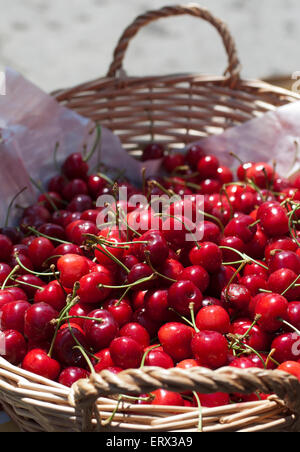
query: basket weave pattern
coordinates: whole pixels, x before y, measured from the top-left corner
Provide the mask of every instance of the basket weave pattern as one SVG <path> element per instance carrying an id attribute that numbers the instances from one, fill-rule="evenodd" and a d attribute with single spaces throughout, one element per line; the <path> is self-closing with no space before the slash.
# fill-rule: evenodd
<path id="1" fill-rule="evenodd" d="M 240 65 L 234 41 L 224 23 L 213 16 L 210 12 L 195 5 L 167 7 L 141 15 L 125 30 L 115 50 L 113 61 L 106 77 L 71 88 L 58 91 L 54 95 L 59 102 L 109 128 L 119 136 L 125 148 L 135 156 L 139 156 L 144 142 L 159 140 L 170 147 L 181 147 L 204 136 L 219 133 L 228 128 L 263 114 L 287 103 L 300 99 L 298 95 L 259 81 L 241 80 L 240 75 Z M 148 368 L 128 370 L 115 375 L 105 371 L 78 382 L 70 389 L 13 366 L 0 357 L 0 401 L 9 415 L 14 419 L 23 431 L 198 431 L 199 421 L 199 409 L 183 407 L 161 407 L 142 405 L 132 405 L 124 399 L 110 424 L 105 422 L 113 413 L 117 403 L 116 396 L 120 394 L 135 395 L 163 388 L 179 392 L 188 390 L 206 393 L 221 392 L 232 393 L 236 392 L 249 394 L 258 391 L 272 395 L 268 400 L 202 410 L 202 431 L 298 431 L 300 414 L 300 382 L 292 376 L 278 371 L 265 371 L 257 369 L 242 370 L 231 368 L 226 368 L 215 371 L 199 368 L 189 370 Z M 181 75 L 138 77 L 128 77 L 123 71 L 123 62 L 129 43 L 142 27 L 158 19 L 186 14 L 208 21 L 215 27 L 222 38 L 228 58 L 228 66 L 223 76 Z"/>

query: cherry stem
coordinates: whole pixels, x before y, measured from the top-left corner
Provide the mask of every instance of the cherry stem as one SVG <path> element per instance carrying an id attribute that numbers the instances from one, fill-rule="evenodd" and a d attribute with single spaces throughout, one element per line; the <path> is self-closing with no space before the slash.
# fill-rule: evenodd
<path id="1" fill-rule="evenodd" d="M 57 323 L 53 338 L 52 339 L 48 354 L 48 355 L 51 359 L 52 356 L 54 345 L 56 338 L 62 322 L 62 320 L 69 311 L 74 305 L 78 303 L 79 299 L 79 297 L 74 298 L 70 295 L 67 300 L 67 304 L 61 311 L 57 320 Z"/>
<path id="2" fill-rule="evenodd" d="M 285 325 L 292 329 L 296 334 L 300 336 L 300 331 L 295 327 L 291 324 L 285 320 L 281 318 L 277 319 L 279 320 Z"/>
<path id="3" fill-rule="evenodd" d="M 271 350 L 266 360 L 266 368 L 267 368 L 270 361 L 271 361 L 278 366 L 281 364 L 279 363 L 278 362 L 274 360 L 273 356 L 276 351 L 275 347 L 274 349 Z"/>
<path id="4" fill-rule="evenodd" d="M 189 325 L 194 328 L 194 324 L 189 320 L 185 317 L 179 314 L 176 310 L 172 308 L 168 308 L 169 310 L 173 312 L 177 315 L 184 321 Z"/>
<path id="5" fill-rule="evenodd" d="M 51 273 L 43 273 L 34 271 L 29 269 L 25 266 L 24 265 L 20 260 L 17 253 L 16 252 L 14 256 L 19 266 L 27 272 L 34 275 L 43 276 L 53 276 L 53 272 Z M 61 274 L 59 272 L 55 272 L 56 276 L 57 275 Z"/>
<path id="6" fill-rule="evenodd" d="M 115 305 L 115 307 L 121 306 L 120 305 L 121 303 L 124 299 L 129 291 L 130 291 L 131 287 L 128 287 L 124 292 L 121 297 L 120 297 Z"/>
<path id="7" fill-rule="evenodd" d="M 31 182 L 37 189 L 39 191 L 45 196 L 47 200 L 50 204 L 54 211 L 58 211 L 59 210 L 58 208 L 49 195 L 43 188 L 41 184 L 37 182 L 32 178 L 30 176 L 30 180 Z"/>
<path id="8" fill-rule="evenodd" d="M 203 430 L 203 424 L 202 407 L 201 402 L 199 397 L 196 391 L 193 391 L 193 394 L 196 400 L 199 411 L 199 417 L 198 428 L 198 432 L 202 432 Z"/>
<path id="9" fill-rule="evenodd" d="M 28 226 L 27 229 L 37 236 L 39 237 L 43 237 L 51 241 L 54 241 L 62 244 L 66 244 L 68 245 L 72 243 L 70 242 L 68 242 L 51 236 L 41 233 L 37 230 L 34 228 L 30 226 Z"/>
<path id="10" fill-rule="evenodd" d="M 294 287 L 300 278 L 300 273 L 295 280 L 290 285 L 281 295 L 282 296 L 284 296 L 288 291 Z"/>
<path id="11" fill-rule="evenodd" d="M 157 277 L 157 275 L 158 274 L 154 273 L 148 277 L 143 278 L 130 284 L 119 286 L 113 286 L 101 284 L 98 285 L 99 288 L 116 289 L 120 289 L 131 288 L 147 282 L 151 281 Z"/>
<path id="12" fill-rule="evenodd" d="M 157 348 L 158 348 L 162 345 L 156 345 L 154 346 L 149 348 L 144 354 L 141 362 L 140 369 L 142 369 L 145 365 L 145 363 L 146 359 L 150 352 Z"/>
<path id="13" fill-rule="evenodd" d="M 266 270 L 269 270 L 269 268 L 260 262 L 252 258 L 246 254 L 239 251 L 233 248 L 225 246 L 219 246 L 220 249 L 229 250 L 236 253 L 237 254 L 244 260 L 242 261 L 246 261 L 246 264 L 252 262 L 258 265 Z"/>
<path id="14" fill-rule="evenodd" d="M 20 268 L 19 264 L 18 266 L 17 264 L 7 277 L 4 281 L 2 285 L 1 290 L 4 290 L 10 278 L 16 273 L 17 273 Z"/>
<path id="15" fill-rule="evenodd" d="M 102 249 L 94 245 L 95 250 L 96 249 L 107 257 L 111 258 L 112 262 L 113 261 L 124 269 L 124 270 L 128 275 L 130 272 L 130 271 L 128 267 L 112 254 L 109 250 L 105 249 L 105 251 L 102 247 Z"/>
<path id="16" fill-rule="evenodd" d="M 21 194 L 27 190 L 27 187 L 25 187 L 19 191 L 12 199 L 10 202 L 8 207 L 6 216 L 4 224 L 4 228 L 6 228 L 8 225 L 11 212 L 11 211 L 16 200 Z"/>
<path id="17" fill-rule="evenodd" d="M 178 281 L 176 280 L 171 278 L 166 276 L 167 275 L 162 274 L 156 270 L 151 262 L 150 256 L 150 252 L 146 250 L 144 253 L 146 258 L 146 261 L 149 266 L 153 272 L 154 273 L 158 276 L 170 282 L 175 283 Z"/>
<path id="18" fill-rule="evenodd" d="M 44 287 L 31 284 L 24 281 L 19 280 L 17 279 L 13 279 L 13 281 L 15 281 L 19 286 L 19 284 L 34 288 L 35 289 L 39 290 L 43 290 L 44 288 Z"/>
<path id="19" fill-rule="evenodd" d="M 97 175 L 106 181 L 109 185 L 113 186 L 114 185 L 114 181 L 106 175 L 100 172 L 98 172 Z"/>
<path id="20" fill-rule="evenodd" d="M 190 303 L 189 308 L 191 315 L 192 324 L 194 329 L 195 329 L 196 333 L 199 333 L 200 330 L 198 329 L 196 325 L 195 318 L 194 309 L 195 303 L 191 302 L 193 303 Z"/>
<path id="21" fill-rule="evenodd" d="M 92 157 L 97 149 L 98 146 L 101 140 L 102 134 L 102 129 L 100 125 L 96 125 L 96 136 L 95 141 L 90 152 L 85 156 L 84 161 L 85 162 L 87 163 Z"/>

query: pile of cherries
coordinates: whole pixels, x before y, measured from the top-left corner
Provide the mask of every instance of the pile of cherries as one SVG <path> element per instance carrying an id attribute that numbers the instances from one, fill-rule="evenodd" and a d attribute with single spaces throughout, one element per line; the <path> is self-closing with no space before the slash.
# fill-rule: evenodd
<path id="1" fill-rule="evenodd" d="M 89 175 L 89 165 L 80 153 L 70 155 L 63 164 L 61 173 L 52 179 L 35 204 L 25 208 L 18 228 L 4 227 L 0 232 L 0 310 L 3 356 L 12 364 L 70 387 L 77 380 L 106 369 L 116 374 L 125 369 L 152 366 L 187 369 L 200 366 L 215 369 L 225 366 L 240 368 L 280 369 L 300 378 L 300 201 L 300 176 L 292 182 L 278 175 L 275 168 L 266 163 L 241 162 L 236 177 L 212 155 L 205 155 L 200 145 L 193 145 L 185 155 L 175 152 L 166 154 L 163 145 L 150 143 L 144 150 L 143 161 L 162 157 L 165 175 L 144 180 L 143 189 L 138 189 L 125 180 L 111 180 L 100 172 Z M 270 395 L 257 393 L 249 395 L 216 393 L 208 395 L 157 390 L 150 394 L 137 394 L 136 403 L 178 406 L 221 406 L 234 402 L 259 400 Z M 159 216 L 158 227 L 151 230 L 154 213 L 151 205 L 126 205 L 127 215 L 123 217 L 124 201 L 118 201 L 116 190 L 124 186 L 130 196 L 134 194 L 177 196 L 167 213 Z M 195 196 L 204 194 L 204 221 L 194 227 L 193 233 L 201 231 L 202 241 L 186 241 L 189 219 L 174 215 L 177 206 L 196 205 Z M 112 226 L 109 221 L 99 231 L 96 222 L 101 209 L 95 206 L 99 195 L 113 195 L 116 202 L 109 206 L 125 227 Z M 136 229 L 131 226 L 137 218 L 144 219 Z M 163 227 L 165 220 L 169 222 L 170 228 Z"/>

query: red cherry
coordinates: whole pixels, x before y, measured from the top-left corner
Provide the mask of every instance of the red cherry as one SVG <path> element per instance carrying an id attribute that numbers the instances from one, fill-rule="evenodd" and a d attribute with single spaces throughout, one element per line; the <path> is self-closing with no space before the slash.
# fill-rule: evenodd
<path id="1" fill-rule="evenodd" d="M 191 342 L 195 332 L 192 328 L 186 325 L 180 323 L 172 322 L 173 323 L 168 323 L 162 326 L 158 332 L 158 336 L 159 340 L 163 347 L 163 350 L 174 359 L 175 362 L 181 361 L 192 357 Z"/>
<path id="2" fill-rule="evenodd" d="M 174 363 L 171 357 L 166 353 L 163 350 L 155 349 L 149 352 L 146 357 L 145 362 L 145 366 L 152 367 L 152 366 L 157 367 L 168 369 L 168 368 L 172 368 L 174 367 Z"/>
<path id="3" fill-rule="evenodd" d="M 184 401 L 180 394 L 161 389 L 153 391 L 151 393 L 154 397 L 151 403 L 152 405 L 167 406 L 184 406 Z"/>
<path id="4" fill-rule="evenodd" d="M 24 335 L 24 321 L 25 315 L 28 310 L 31 306 L 29 302 L 25 301 L 15 301 L 8 303 L 3 306 L 0 311 L 1 321 L 1 331 L 10 330 L 15 330 Z"/>
<path id="5" fill-rule="evenodd" d="M 163 290 L 149 290 L 146 294 L 144 298 L 144 302 L 147 315 L 154 321 L 159 323 L 163 322 L 167 318 L 169 305 L 168 302 L 168 290 Z"/>
<path id="6" fill-rule="evenodd" d="M 251 300 L 251 295 L 250 291 L 246 287 L 241 284 L 231 284 L 230 286 L 223 290 L 222 295 L 222 301 L 227 304 L 228 307 L 239 313 L 243 312 L 247 312 L 248 307 Z"/>
<path id="7" fill-rule="evenodd" d="M 250 329 L 250 331 L 242 342 L 249 346 L 253 349 L 259 351 L 266 351 L 270 345 L 271 340 L 271 336 L 263 331 L 259 325 L 252 326 L 252 320 L 246 321 L 240 322 L 237 321 L 232 324 L 230 332 L 235 335 L 244 336 Z"/>
<path id="8" fill-rule="evenodd" d="M 55 325 L 51 322 L 58 318 L 59 314 L 53 307 L 45 303 L 39 303 L 31 306 L 26 310 L 25 317 L 25 321 L 24 328 L 25 336 L 36 342 L 42 342 L 46 341 L 51 340 L 55 330 Z"/>
<path id="9" fill-rule="evenodd" d="M 71 180 L 75 178 L 85 178 L 87 174 L 88 170 L 88 166 L 84 161 L 82 155 L 79 153 L 72 153 L 66 160 L 63 165 L 62 169 L 63 173 L 67 178 Z"/>
<path id="10" fill-rule="evenodd" d="M 76 348 L 79 343 L 87 352 L 89 349 L 86 337 L 82 329 L 76 324 L 71 323 L 69 324 L 65 324 L 61 326 L 56 337 L 54 345 L 54 357 L 65 367 L 76 367 L 85 368 L 87 364 L 85 359 L 80 350 Z"/>
<path id="11" fill-rule="evenodd" d="M 58 378 L 59 383 L 65 386 L 70 387 L 76 382 L 81 379 L 85 379 L 89 377 L 89 372 L 84 369 L 77 367 L 69 367 L 65 369 L 64 369 L 59 376 L 59 380 Z"/>
<path id="12" fill-rule="evenodd" d="M 39 303 L 44 302 L 51 306 L 57 311 L 60 312 L 66 304 L 66 295 L 64 291 L 58 281 L 52 281 L 46 286 L 42 290 L 38 290 L 35 294 L 34 299 L 34 303 Z"/>
<path id="13" fill-rule="evenodd" d="M 45 283 L 39 278 L 36 276 L 32 274 L 25 274 L 18 277 L 16 280 L 16 283 L 20 284 L 23 289 L 28 297 L 30 299 L 34 298 L 35 294 L 39 288 L 41 288 L 45 287 Z"/>
<path id="14" fill-rule="evenodd" d="M 166 156 L 165 157 L 163 161 L 163 165 L 167 172 L 171 173 L 175 171 L 177 167 L 183 166 L 185 162 L 185 158 L 183 154 L 175 153 L 173 153 Z"/>
<path id="15" fill-rule="evenodd" d="M 58 378 L 60 371 L 60 364 L 55 360 L 49 357 L 46 352 L 40 349 L 34 349 L 29 351 L 25 357 L 22 364 L 22 368 L 27 371 L 32 372 L 43 377 L 47 378 L 51 380 L 55 380 Z"/>
<path id="16" fill-rule="evenodd" d="M 205 407 L 212 408 L 225 406 L 230 404 L 230 397 L 228 394 L 219 392 L 218 393 L 208 394 L 203 394 L 197 393 L 198 396 L 202 407 Z M 197 403 L 197 402 L 194 398 L 194 404 L 196 407 Z"/>
<path id="17" fill-rule="evenodd" d="M 186 267 L 181 274 L 179 280 L 184 281 L 184 280 L 189 281 L 191 281 L 202 293 L 206 291 L 209 285 L 210 278 L 208 273 L 203 267 L 198 265 L 193 265 L 195 266 Z"/>
<path id="18" fill-rule="evenodd" d="M 89 265 L 85 257 L 74 254 L 67 254 L 59 259 L 57 263 L 57 267 L 60 274 L 60 278 L 62 285 L 68 288 L 73 288 L 74 284 L 77 282 L 85 275 L 89 272 Z"/>
<path id="19" fill-rule="evenodd" d="M 198 162 L 204 157 L 205 153 L 201 146 L 197 145 L 192 145 L 188 150 L 186 154 L 185 159 L 189 166 L 191 166 L 192 169 L 197 169 Z"/>
<path id="20" fill-rule="evenodd" d="M 290 302 L 288 306 L 287 315 L 288 313 L 287 319 L 288 323 L 292 324 L 296 329 L 300 329 L 300 302 Z"/>
<path id="21" fill-rule="evenodd" d="M 102 287 L 102 285 L 106 285 L 111 286 L 113 283 L 112 279 L 106 273 L 98 272 L 92 272 L 82 277 L 79 281 L 80 287 L 77 293 L 80 298 L 81 303 L 86 304 L 98 304 L 105 300 L 111 293 L 111 289 Z"/>
<path id="22" fill-rule="evenodd" d="M 284 251 L 282 252 L 278 252 L 271 257 L 268 262 L 269 268 L 270 273 L 274 273 L 277 270 L 284 268 L 292 270 L 292 271 L 298 275 L 300 272 L 300 256 L 299 256 L 295 253 L 291 251 Z"/>
<path id="23" fill-rule="evenodd" d="M 120 331 L 120 336 L 128 337 L 133 339 L 137 342 L 144 348 L 150 345 L 150 338 L 149 334 L 145 328 L 138 323 L 134 323 L 129 323 L 123 326 Z"/>
<path id="24" fill-rule="evenodd" d="M 207 178 L 217 178 L 218 174 L 218 170 L 220 166 L 218 159 L 214 156 L 210 155 L 208 155 L 203 157 L 198 161 L 197 168 L 199 175 L 202 179 Z"/>
<path id="25" fill-rule="evenodd" d="M 289 251 L 296 252 L 298 248 L 297 244 L 291 238 L 287 237 L 284 237 L 280 238 L 274 238 L 270 240 L 269 241 L 265 248 L 265 256 L 266 260 L 269 260 L 278 250 L 283 251 Z"/>
<path id="26" fill-rule="evenodd" d="M 15 301 L 15 297 L 9 292 L 6 290 L 0 290 L 0 308 L 5 305 L 11 302 Z"/>
<path id="27" fill-rule="evenodd" d="M 130 302 L 128 299 L 124 299 L 120 301 L 117 299 L 111 299 L 104 302 L 103 307 L 105 309 L 112 314 L 117 323 L 118 323 L 119 327 L 121 327 L 127 323 L 130 322 L 133 313 Z"/>
<path id="28" fill-rule="evenodd" d="M 196 317 L 196 325 L 199 330 L 205 330 L 216 331 L 222 334 L 226 334 L 229 333 L 230 327 L 230 318 L 226 310 L 220 306 L 213 305 L 215 306 L 208 306 L 201 309 L 198 313 Z"/>
<path id="29" fill-rule="evenodd" d="M 244 369 L 253 368 L 254 366 L 253 362 L 247 358 L 236 358 L 230 363 L 230 367 L 234 367 L 240 369 Z"/>
<path id="30" fill-rule="evenodd" d="M 199 244 L 199 248 L 197 245 L 190 251 L 189 258 L 193 265 L 199 265 L 201 266 L 210 273 L 214 273 L 220 269 L 222 262 L 222 253 L 219 247 L 215 243 L 209 242 L 204 242 Z"/>
<path id="31" fill-rule="evenodd" d="M 213 331 L 209 331 L 203 330 L 198 333 L 193 337 L 191 345 L 193 354 L 196 358 L 201 364 L 203 366 L 215 369 L 216 368 L 221 367 L 225 365 L 227 361 L 228 345 L 227 341 L 223 335 L 217 332 Z"/>
<path id="32" fill-rule="evenodd" d="M 120 337 L 113 340 L 109 348 L 112 359 L 116 366 L 120 367 L 124 369 L 133 368 L 137 368 L 140 366 L 143 355 L 143 349 L 141 345 L 136 341 L 130 337 Z"/>
<path id="33" fill-rule="evenodd" d="M 108 182 L 99 175 L 90 175 L 87 182 L 88 186 L 89 193 L 93 199 L 97 199 L 102 193 L 102 190 L 106 187 L 107 183 Z"/>
<path id="34" fill-rule="evenodd" d="M 88 342 L 94 349 L 97 352 L 104 348 L 108 347 L 113 339 L 118 335 L 119 331 L 118 325 L 112 314 L 105 310 L 101 309 L 97 309 L 89 313 L 89 317 L 99 319 L 99 321 L 95 320 L 85 320 L 83 326 L 84 331 Z"/>
<path id="35" fill-rule="evenodd" d="M 110 354 L 109 348 L 106 348 L 97 353 L 95 355 L 98 360 L 94 367 L 96 372 L 98 373 L 105 369 L 109 368 L 114 366 L 114 364 Z"/>
<path id="36" fill-rule="evenodd" d="M 269 294 L 259 299 L 256 305 L 255 312 L 256 315 L 260 315 L 261 317 L 259 321 L 259 324 L 264 331 L 268 332 L 273 333 L 280 329 L 282 325 L 282 320 L 280 319 L 285 319 L 287 317 L 288 301 L 282 296 L 278 294 Z"/>
<path id="37" fill-rule="evenodd" d="M 17 287 L 7 287 L 4 292 L 10 294 L 13 298 L 13 300 L 11 301 L 18 300 L 22 300 L 27 301 L 28 299 L 28 298 L 26 294 L 21 288 Z M 0 289 L 0 308 L 1 306 L 1 295 L 2 291 Z"/>
<path id="38" fill-rule="evenodd" d="M 245 243 L 250 242 L 253 238 L 257 230 L 257 226 L 253 225 L 254 222 L 252 216 L 241 214 L 237 217 L 232 219 L 227 225 L 224 231 L 224 234 L 226 237 L 231 236 L 235 236 L 241 239 Z"/>
<path id="39" fill-rule="evenodd" d="M 289 361 L 288 362 L 282 363 L 277 369 L 277 370 L 288 373 L 294 376 L 300 380 L 300 364 L 299 362 Z"/>
<path id="40" fill-rule="evenodd" d="M 202 305 L 203 296 L 199 289 L 190 281 L 180 281 L 175 283 L 169 288 L 168 295 L 168 301 L 169 307 L 173 308 L 177 312 L 181 315 L 185 316 L 190 314 L 190 304 L 193 303 L 194 305 L 194 311 L 198 312 Z"/>
<path id="41" fill-rule="evenodd" d="M 265 208 L 263 204 L 258 210 L 257 215 L 257 219 L 260 220 L 260 225 L 264 232 L 270 237 L 274 237 L 284 235 L 289 232 L 289 221 L 286 210 L 282 206 L 274 204 Z"/>
<path id="42" fill-rule="evenodd" d="M 263 189 L 268 187 L 268 185 L 272 182 L 274 175 L 274 171 L 272 167 L 266 163 L 262 162 L 258 163 L 254 163 L 251 167 L 247 169 L 246 174 L 247 179 L 249 179 L 253 181 L 258 187 Z"/>
<path id="43" fill-rule="evenodd" d="M 268 280 L 267 285 L 268 289 L 274 293 L 280 294 L 284 293 L 285 298 L 290 301 L 300 299 L 300 287 L 293 287 L 287 291 L 287 290 L 297 279 L 297 275 L 292 270 L 288 269 L 280 269 L 271 274 Z"/>
<path id="44" fill-rule="evenodd" d="M 3 349 L 1 352 L 1 356 L 9 362 L 14 365 L 19 365 L 23 360 L 27 352 L 27 345 L 25 340 L 22 334 L 18 331 L 10 329 L 0 333 L 0 338 Z"/>

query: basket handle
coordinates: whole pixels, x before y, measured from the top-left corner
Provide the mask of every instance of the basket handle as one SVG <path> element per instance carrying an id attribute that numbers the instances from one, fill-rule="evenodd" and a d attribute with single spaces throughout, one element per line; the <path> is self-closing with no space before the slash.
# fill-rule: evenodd
<path id="1" fill-rule="evenodd" d="M 209 22 L 215 27 L 221 36 L 225 47 L 229 62 L 229 63 L 224 75 L 228 75 L 231 82 L 236 82 L 240 77 L 241 65 L 237 55 L 237 52 L 235 42 L 226 24 L 222 21 L 214 16 L 205 8 L 203 8 L 195 4 L 191 4 L 184 6 L 168 6 L 161 9 L 147 12 L 141 15 L 134 20 L 132 24 L 127 27 L 120 39 L 115 49 L 112 63 L 107 74 L 108 77 L 116 77 L 118 72 L 122 69 L 124 57 L 129 44 L 131 40 L 138 32 L 141 28 L 161 18 L 183 15 L 189 15 L 200 18 Z"/>
<path id="2" fill-rule="evenodd" d="M 160 388 L 175 392 L 190 391 L 196 391 L 202 393 L 213 393 L 217 392 L 250 394 L 258 391 L 268 394 L 276 394 L 296 416 L 296 422 L 299 427 L 300 415 L 300 381 L 293 376 L 284 372 L 275 370 L 264 370 L 257 368 L 251 368 L 246 371 L 231 367 L 225 367 L 214 371 L 204 368 L 193 368 L 186 370 L 178 368 L 164 369 L 153 367 L 146 367 L 142 369 L 129 369 L 116 375 L 106 370 L 92 374 L 88 380 L 79 380 L 73 385 L 69 394 L 69 403 L 78 409 L 83 411 L 84 419 L 90 423 L 96 400 L 100 397 L 122 394 L 130 395 L 145 394 Z"/>

